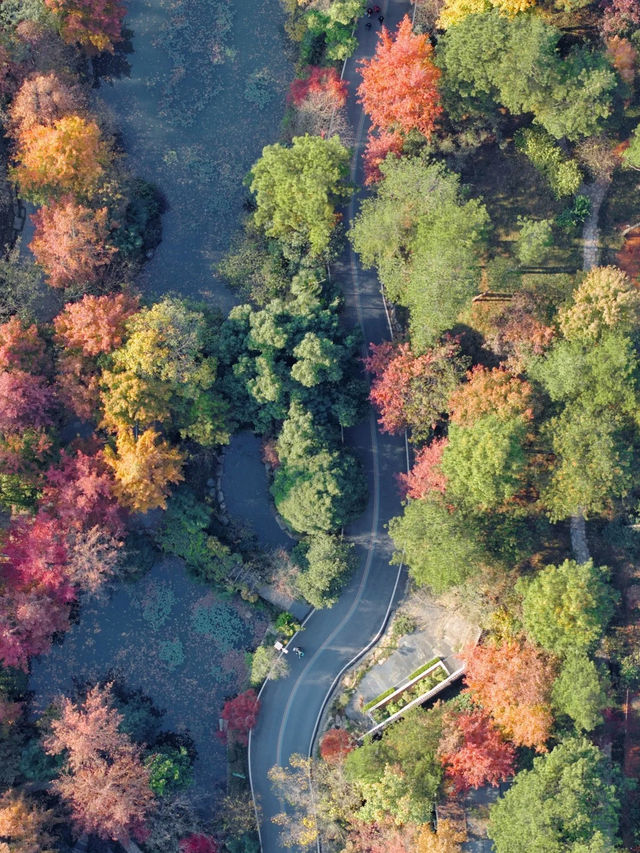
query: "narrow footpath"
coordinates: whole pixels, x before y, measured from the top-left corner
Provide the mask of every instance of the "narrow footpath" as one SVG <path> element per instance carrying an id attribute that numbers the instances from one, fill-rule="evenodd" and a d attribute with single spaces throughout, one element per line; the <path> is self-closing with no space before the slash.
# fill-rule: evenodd
<path id="1" fill-rule="evenodd" d="M 592 205 L 590 214 L 584 225 L 582 238 L 583 246 L 583 270 L 588 271 L 598 264 L 599 256 L 599 227 L 598 222 L 600 209 L 606 195 L 611 180 L 600 180 L 590 185 L 583 186 L 581 192 L 589 197 Z M 585 519 L 583 512 L 579 511 L 570 518 L 570 527 L 571 545 L 575 560 L 579 563 L 585 563 L 591 558 L 586 535 Z"/>
<path id="2" fill-rule="evenodd" d="M 290 674 L 286 679 L 267 683 L 261 695 L 261 710 L 257 726 L 250 736 L 249 759 L 252 787 L 261 812 L 260 828 L 263 853 L 277 853 L 284 850 L 279 839 L 280 830 L 270 819 L 284 808 L 272 792 L 266 773 L 275 764 L 286 765 L 293 753 L 308 754 L 329 692 L 342 669 L 374 640 L 387 619 L 392 602 L 404 588 L 404 573 L 389 565 L 392 545 L 385 528 L 390 518 L 399 513 L 401 505 L 394 478 L 395 473 L 406 469 L 405 439 L 380 434 L 372 410 L 367 420 L 346 434 L 345 441 L 362 461 L 369 485 L 369 502 L 365 512 L 345 533 L 355 543 L 360 560 L 359 569 L 333 609 L 312 612 L 298 641 L 308 653 L 301 659 L 290 655 Z M 341 284 L 346 302 L 344 321 L 349 326 L 360 325 L 365 343 L 389 340 L 390 332 L 377 276 L 371 271 L 364 271 L 348 245 L 332 273 Z M 347 62 L 344 75 L 349 85 L 348 113 L 355 137 L 351 176 L 357 186 L 364 185 L 361 157 L 366 143 L 368 122 L 354 94 L 360 81 L 357 60 L 373 56 L 379 27 L 366 28 L 364 19 L 357 26 L 358 50 Z M 406 0 L 386 0 L 382 10 L 385 25 L 394 30 L 405 14 L 411 15 L 412 7 Z M 348 222 L 352 219 L 359 203 L 357 194 L 343 215 Z"/>

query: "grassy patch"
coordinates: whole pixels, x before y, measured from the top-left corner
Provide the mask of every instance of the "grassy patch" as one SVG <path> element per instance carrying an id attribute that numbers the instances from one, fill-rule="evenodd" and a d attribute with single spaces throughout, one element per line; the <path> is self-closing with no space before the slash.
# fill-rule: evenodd
<path id="1" fill-rule="evenodd" d="M 399 695 L 395 700 L 387 704 L 372 711 L 372 716 L 376 722 L 382 722 L 408 705 L 413 701 L 429 691 L 445 680 L 448 676 L 447 672 L 442 664 Z"/>
<path id="2" fill-rule="evenodd" d="M 432 666 L 440 661 L 440 658 L 436 656 L 427 663 L 423 665 L 410 674 L 407 681 L 409 681 L 416 677 L 428 669 Z"/>

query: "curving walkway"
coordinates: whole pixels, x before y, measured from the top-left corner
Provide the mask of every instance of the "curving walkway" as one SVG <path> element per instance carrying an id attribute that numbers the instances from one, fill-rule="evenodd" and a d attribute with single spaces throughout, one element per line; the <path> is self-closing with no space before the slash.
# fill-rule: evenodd
<path id="1" fill-rule="evenodd" d="M 347 531 L 348 538 L 356 544 L 360 560 L 359 569 L 333 609 L 311 612 L 298 643 L 308 652 L 302 660 L 290 655 L 290 675 L 285 679 L 266 683 L 261 695 L 262 706 L 257 725 L 250 736 L 249 759 L 252 788 L 261 809 L 260 833 L 263 853 L 275 853 L 284 849 L 279 840 L 280 829 L 271 822 L 271 817 L 282 810 L 282 805 L 272 793 L 266 772 L 275 764 L 287 764 L 292 753 L 309 754 L 328 694 L 342 670 L 376 639 L 387 618 L 397 592 L 402 588 L 403 573 L 389 564 L 393 546 L 385 530 L 387 521 L 400 511 L 401 505 L 393 474 L 406 468 L 406 451 L 404 439 L 380 434 L 372 411 L 367 421 L 346 433 L 346 441 L 361 459 L 368 479 L 370 498 L 365 513 Z M 346 304 L 344 321 L 348 325 L 361 325 L 365 342 L 378 342 L 389 339 L 389 327 L 376 273 L 363 270 L 352 250 L 347 249 L 333 270 L 344 291 Z M 361 19 L 357 29 L 359 48 L 346 64 L 344 76 L 349 83 L 348 113 L 356 138 L 351 177 L 359 187 L 363 182 L 361 156 L 366 140 L 366 118 L 355 98 L 359 77 L 356 67 L 357 59 L 373 55 L 379 29 L 377 22 L 369 31 Z M 411 14 L 411 5 L 403 0 L 385 0 L 383 11 L 386 25 L 394 30 L 404 14 Z M 357 200 L 353 198 L 344 216 L 350 221 L 354 216 Z"/>

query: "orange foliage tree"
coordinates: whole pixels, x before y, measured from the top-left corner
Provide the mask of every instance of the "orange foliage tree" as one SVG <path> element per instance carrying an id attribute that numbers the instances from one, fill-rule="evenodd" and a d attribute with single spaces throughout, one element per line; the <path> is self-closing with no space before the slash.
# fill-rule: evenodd
<path id="1" fill-rule="evenodd" d="M 170 484 L 181 482 L 184 478 L 182 471 L 185 455 L 178 448 L 173 448 L 153 429 L 149 428 L 136 438 L 133 430 L 124 428 L 119 431 L 116 438 L 116 452 L 109 448 L 105 449 L 105 461 L 113 468 L 115 480 L 114 492 L 122 505 L 136 512 L 143 512 L 160 507 L 165 509 Z"/>
<path id="2" fill-rule="evenodd" d="M 331 68 L 319 66 L 310 66 L 306 71 L 306 77 L 295 79 L 290 86 L 289 98 L 297 107 L 313 93 L 330 92 L 336 106 L 345 106 L 347 95 L 347 83 L 341 80 L 335 68 Z"/>
<path id="3" fill-rule="evenodd" d="M 0 326 L 0 369 L 10 370 L 15 369 L 26 371 L 38 372 L 44 367 L 45 351 L 45 343 L 39 334 L 37 326 L 33 324 L 27 326 L 18 317 L 14 316 Z"/>
<path id="4" fill-rule="evenodd" d="M 110 145 L 102 136 L 101 130 L 96 122 L 78 115 L 68 115 L 57 120 L 51 125 L 35 125 L 21 139 L 15 158 L 16 165 L 11 169 L 11 177 L 18 185 L 22 195 L 35 203 L 44 203 L 51 197 L 59 197 L 69 193 L 88 199 L 94 195 L 106 170 L 113 160 L 113 152 Z"/>
<path id="5" fill-rule="evenodd" d="M 414 35 L 409 17 L 405 16 L 399 25 L 394 38 L 383 26 L 373 58 L 360 62 L 362 81 L 358 89 L 359 99 L 374 125 L 384 130 L 395 130 L 405 134 L 414 129 L 429 137 L 433 132 L 436 120 L 442 111 L 438 87 L 441 72 L 432 61 L 432 48 L 426 34 Z"/>
<path id="6" fill-rule="evenodd" d="M 638 53 L 634 46 L 628 39 L 617 36 L 613 36 L 606 41 L 607 54 L 612 64 L 624 82 L 630 85 L 634 83 L 635 71 L 638 61 Z"/>
<path id="7" fill-rule="evenodd" d="M 101 407 L 100 384 L 100 378 L 96 371 L 96 367 L 92 360 L 83 356 L 75 351 L 65 351 L 59 357 L 57 366 L 56 383 L 56 388 L 61 404 L 72 412 L 80 419 L 89 421 L 95 418 Z"/>
<path id="8" fill-rule="evenodd" d="M 461 844 L 467 840 L 466 831 L 457 827 L 452 821 L 444 819 L 438 820 L 437 829 L 435 833 L 429 824 L 422 825 L 419 829 L 416 841 L 415 853 L 461 853 Z"/>
<path id="9" fill-rule="evenodd" d="M 549 657 L 525 640 L 509 640 L 503 642 L 477 646 L 466 653 L 467 667 L 465 678 L 468 691 L 476 702 L 488 712 L 510 740 L 517 745 L 533 747 L 539 752 L 546 751 L 546 742 L 550 736 L 552 721 L 550 702 L 551 690 L 555 676 L 555 667 Z"/>
<path id="10" fill-rule="evenodd" d="M 533 417 L 531 385 L 503 368 L 487 369 L 478 364 L 467 375 L 468 382 L 458 385 L 451 397 L 449 403 L 451 422 L 464 426 L 471 426 L 481 417 L 492 414 L 505 419 L 520 417 L 529 422 Z"/>
<path id="11" fill-rule="evenodd" d="M 126 322 L 139 308 L 139 299 L 126 293 L 118 293 L 99 296 L 87 295 L 77 302 L 67 304 L 63 310 L 54 320 L 56 342 L 67 348 L 80 350 L 84 356 L 91 357 L 111 352 L 122 345 L 125 333 Z"/>
<path id="12" fill-rule="evenodd" d="M 40 208 L 31 218 L 35 226 L 34 236 L 29 246 L 37 262 L 43 269 L 51 286 L 61 288 L 73 285 L 89 285 L 97 281 L 101 273 L 110 262 L 117 249 L 107 244 L 108 232 L 108 211 L 106 207 L 94 210 L 75 202 L 72 196 L 66 195 L 56 202 Z"/>
<path id="13" fill-rule="evenodd" d="M 52 125 L 64 116 L 72 114 L 81 115 L 85 113 L 87 108 L 86 99 L 82 90 L 76 83 L 65 80 L 56 71 L 45 74 L 33 74 L 24 81 L 12 102 L 9 111 L 11 133 L 13 137 L 19 139 L 26 136 L 36 125 Z"/>
<path id="14" fill-rule="evenodd" d="M 117 840 L 126 846 L 132 835 L 141 838 L 143 834 L 145 817 L 155 798 L 149 785 L 149 770 L 142 761 L 139 748 L 119 728 L 123 718 L 113 707 L 110 689 L 96 687 L 90 690 L 82 704 L 76 705 L 66 698 L 60 701 L 60 717 L 51 722 L 52 733 L 45 741 L 45 748 L 52 755 L 65 754 L 66 766 L 61 776 L 52 783 L 52 787 L 70 806 L 74 823 L 79 833 L 96 833 L 100 838 Z"/>
<path id="15" fill-rule="evenodd" d="M 93 53 L 105 51 L 113 52 L 113 45 L 122 39 L 122 21 L 126 13 L 125 7 L 116 0 L 45 0 L 45 4 L 58 18 L 63 39 L 70 44 L 78 43 Z"/>

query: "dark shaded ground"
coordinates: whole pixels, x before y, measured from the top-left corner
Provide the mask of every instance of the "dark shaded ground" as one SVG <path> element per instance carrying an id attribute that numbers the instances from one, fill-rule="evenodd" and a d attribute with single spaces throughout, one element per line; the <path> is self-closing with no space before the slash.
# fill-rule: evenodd
<path id="1" fill-rule="evenodd" d="M 265 144 L 276 141 L 284 108 L 284 93 L 293 71 L 287 59 L 282 13 L 279 4 L 262 0 L 235 0 L 229 6 L 225 0 L 129 0 L 126 26 L 133 31 L 133 53 L 124 57 L 130 68 L 129 75 L 110 81 L 103 78 L 98 93 L 113 110 L 116 126 L 121 130 L 128 163 L 134 173 L 155 183 L 166 197 L 169 208 L 163 219 L 163 241 L 143 273 L 142 282 L 149 296 L 175 291 L 185 296 L 204 298 L 226 310 L 235 302 L 232 295 L 212 275 L 211 264 L 218 260 L 238 226 L 247 192 L 241 182 Z"/>
<path id="2" fill-rule="evenodd" d="M 243 689 L 246 678 L 245 651 L 253 648 L 261 640 L 267 625 L 267 617 L 240 599 L 223 599 L 187 576 L 180 559 L 167 559 L 156 564 L 148 575 L 134 584 L 120 584 L 106 602 L 85 601 L 82 605 L 80 620 L 66 635 L 63 642 L 33 661 L 30 688 L 35 691 L 34 709 L 41 712 L 57 694 L 71 695 L 75 682 L 94 681 L 113 671 L 130 689 L 139 689 L 152 698 L 157 708 L 167 710 L 162 722 L 162 729 L 190 733 L 198 751 L 192 793 L 196 802 L 207 811 L 217 788 L 226 781 L 225 748 L 216 736 L 219 715 L 224 699 Z M 213 637 L 202 630 L 216 630 Z"/>
<path id="3" fill-rule="evenodd" d="M 170 207 L 163 218 L 163 241 L 143 273 L 141 283 L 150 297 L 173 291 L 188 297 L 204 298 L 225 310 L 236 300 L 212 274 L 211 265 L 227 247 L 239 224 L 246 192 L 241 181 L 265 145 L 276 140 L 284 105 L 284 90 L 293 73 L 285 53 L 283 18 L 278 3 L 216 0 L 129 0 L 126 26 L 133 31 L 133 52 L 122 56 L 123 77 L 103 78 L 98 93 L 112 110 L 132 172 L 156 184 Z M 203 601 L 209 591 L 187 577 L 180 562 L 164 560 L 137 584 L 120 586 L 106 603 L 82 602 L 80 620 L 51 652 L 33 661 L 30 688 L 36 692 L 36 710 L 43 708 L 58 692 L 71 692 L 74 680 L 102 678 L 111 670 L 122 676 L 128 687 L 143 689 L 166 714 L 165 729 L 191 732 L 198 750 L 193 793 L 208 809 L 216 788 L 227 777 L 224 750 L 215 735 L 223 699 L 241 689 L 245 676 L 244 649 L 254 648 L 264 633 L 267 620 L 242 601 Z M 240 475 L 238 501 L 247 492 L 265 502 L 267 537 L 277 537 L 271 526 L 278 527 L 266 506 L 267 486 L 263 471 L 253 471 L 254 458 L 247 460 L 249 468 Z M 213 637 L 197 632 L 195 617 L 209 603 L 220 618 Z M 259 534 L 263 523 L 254 523 Z"/>
<path id="4" fill-rule="evenodd" d="M 228 511 L 233 518 L 248 525 L 257 536 L 260 545 L 273 548 L 291 546 L 293 541 L 276 522 L 273 504 L 269 491 L 269 486 L 266 473 L 260 452 L 260 441 L 253 433 L 246 431 L 234 436 L 224 455 L 222 486 Z"/>

